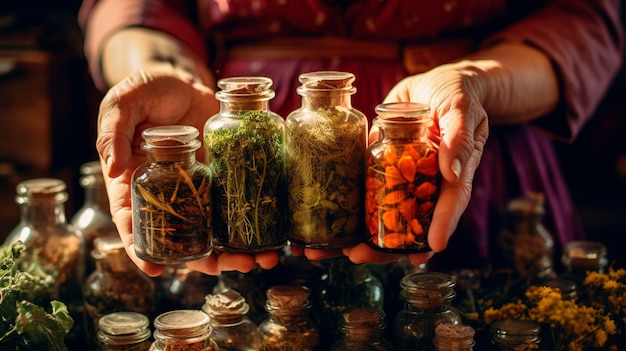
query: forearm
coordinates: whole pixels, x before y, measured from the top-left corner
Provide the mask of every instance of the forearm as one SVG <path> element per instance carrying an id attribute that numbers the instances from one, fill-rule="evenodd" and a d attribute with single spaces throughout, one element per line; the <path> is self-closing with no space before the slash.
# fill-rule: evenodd
<path id="1" fill-rule="evenodd" d="M 520 43 L 507 43 L 503 42 L 484 49 L 469 56 L 465 59 L 453 64 L 458 69 L 462 70 L 467 78 L 465 83 L 470 85 L 489 117 L 490 124 L 515 124 L 528 122 L 552 112 L 557 106 L 559 99 L 559 85 L 556 73 L 549 59 L 540 51 L 530 46 Z"/>
<path id="2" fill-rule="evenodd" d="M 141 70 L 149 70 L 170 71 L 184 78 L 202 83 L 207 86 L 214 87 L 214 79 L 206 64 L 191 50 L 185 45 L 170 35 L 157 31 L 139 27 L 130 27 L 118 31 L 110 36 L 103 45 L 101 64 L 102 75 L 107 85 L 111 86 L 119 82 L 129 75 Z"/>

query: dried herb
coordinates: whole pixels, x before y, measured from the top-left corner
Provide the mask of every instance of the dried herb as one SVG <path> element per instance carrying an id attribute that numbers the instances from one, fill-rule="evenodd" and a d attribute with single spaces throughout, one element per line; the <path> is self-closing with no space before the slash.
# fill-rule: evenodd
<path id="1" fill-rule="evenodd" d="M 189 343 L 185 342 L 178 342 L 169 344 L 165 344 L 160 342 L 156 342 L 156 348 L 152 348 L 155 350 L 162 351 L 217 351 L 214 344 L 208 339 L 203 340 Z"/>
<path id="2" fill-rule="evenodd" d="M 172 259 L 189 260 L 205 254 L 210 246 L 211 210 L 211 197 L 209 175 L 201 170 L 191 174 L 177 162 L 159 162 L 150 166 L 152 172 L 160 176 L 144 176 L 137 179 L 133 187 L 133 199 L 134 207 L 138 209 L 134 214 L 135 245 L 138 256 L 144 259 L 157 262 L 168 261 Z"/>
<path id="3" fill-rule="evenodd" d="M 438 166 L 437 150 L 422 143 L 383 143 L 377 155 L 373 155 L 367 162 L 366 185 L 366 225 L 370 243 L 377 248 L 396 250 L 425 250 L 427 246 L 426 236 L 431 220 L 441 181 Z"/>
<path id="4" fill-rule="evenodd" d="M 305 245 L 325 247 L 330 245 L 342 246 L 358 240 L 361 218 L 363 183 L 364 155 L 366 144 L 366 136 L 364 125 L 353 122 L 350 110 L 340 107 L 320 107 L 313 112 L 314 117 L 308 116 L 315 122 L 299 124 L 288 119 L 286 129 L 286 138 L 288 145 L 288 162 L 289 206 L 291 220 L 289 234 L 291 240 Z"/>
<path id="5" fill-rule="evenodd" d="M 48 289 L 52 286 L 56 274 L 52 271 L 45 271 L 34 255 L 29 261 L 21 261 L 20 257 L 26 248 L 21 241 L 12 245 L 0 247 L 0 317 L 0 350 L 43 350 L 62 351 L 67 350 L 64 340 L 74 323 L 64 303 L 59 301 L 50 302 L 51 310 L 46 310 L 42 306 L 48 303 Z"/>
<path id="6" fill-rule="evenodd" d="M 216 129 L 205 135 L 205 144 L 213 177 L 213 189 L 215 218 L 214 227 L 215 247 L 232 250 L 246 250 L 263 249 L 278 243 L 282 246 L 286 241 L 283 230 L 284 176 L 284 136 L 282 127 L 273 122 L 273 114 L 267 111 L 252 110 L 237 112 L 238 126 L 232 129 Z"/>

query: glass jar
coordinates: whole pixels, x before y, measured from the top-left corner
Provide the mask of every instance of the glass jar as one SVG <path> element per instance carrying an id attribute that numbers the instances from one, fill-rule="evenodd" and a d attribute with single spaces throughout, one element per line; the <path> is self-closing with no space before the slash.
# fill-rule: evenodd
<path id="1" fill-rule="evenodd" d="M 286 120 L 285 135 L 287 151 L 287 169 L 290 229 L 287 234 L 291 242 L 304 247 L 335 249 L 351 245 L 361 240 L 362 220 L 364 152 L 367 146 L 368 123 L 365 115 L 351 106 L 351 97 L 357 90 L 352 84 L 356 77 L 350 72 L 320 71 L 302 74 L 298 77 L 301 84 L 296 90 L 302 97 L 302 104 L 300 108 L 290 113 Z"/>
<path id="2" fill-rule="evenodd" d="M 51 286 L 49 292 L 50 299 L 62 301 L 67 307 L 70 314 L 74 320 L 74 324 L 66 339 L 67 347 L 80 349 L 85 347 L 85 315 L 82 289 L 85 277 L 84 268 L 85 257 L 83 239 L 81 233 L 66 220 L 65 204 L 69 197 L 64 180 L 53 178 L 34 178 L 17 183 L 15 200 L 20 209 L 20 223 L 10 232 L 5 240 L 5 244 L 11 245 L 18 241 L 23 242 L 26 248 L 19 260 L 25 262 L 37 258 L 42 267 L 50 274 L 55 276 L 54 282 Z"/>
<path id="3" fill-rule="evenodd" d="M 212 168 L 214 179 L 213 184 L 215 204 L 214 209 L 214 247 L 222 251 L 241 252 L 250 252 L 274 250 L 284 246 L 286 242 L 285 226 L 286 200 L 284 130 L 285 124 L 283 118 L 269 109 L 269 101 L 276 95 L 270 88 L 273 80 L 263 77 L 237 77 L 218 80 L 220 90 L 215 95 L 220 102 L 220 111 L 208 119 L 204 127 L 204 139 L 206 162 Z"/>
<path id="4" fill-rule="evenodd" d="M 471 326 L 460 324 L 443 323 L 436 326 L 435 331 L 435 338 L 433 342 L 437 351 L 472 351 L 476 343 L 474 339 L 475 331 Z"/>
<path id="5" fill-rule="evenodd" d="M 322 279 L 320 295 L 321 307 L 321 319 L 325 321 L 320 326 L 320 331 L 324 338 L 323 343 L 328 342 L 330 346 L 341 336 L 337 323 L 341 319 L 343 311 L 350 307 L 370 307 L 384 310 L 384 296 L 385 288 L 379 279 L 372 274 L 369 263 L 354 264 L 346 257 L 337 257 L 320 261 L 321 265 L 325 267 L 326 271 Z"/>
<path id="6" fill-rule="evenodd" d="M 541 340 L 540 335 L 540 326 L 537 322 L 529 320 L 524 320 L 508 319 L 495 321 L 490 328 L 492 343 L 497 351 L 518 351 L 535 350 L 539 349 Z"/>
<path id="7" fill-rule="evenodd" d="M 454 278 L 447 274 L 435 272 L 427 272 L 425 273 L 414 273 L 406 275 L 400 282 L 401 289 L 400 296 L 404 303 L 404 307 L 397 315 L 394 322 L 394 338 L 397 349 L 401 351 L 418 349 L 428 351 L 436 350 L 433 343 L 436 326 L 443 323 L 460 324 L 462 320 L 460 314 L 451 308 L 451 302 L 456 295 Z"/>
<path id="8" fill-rule="evenodd" d="M 520 277 L 528 282 L 538 280 L 556 277 L 553 258 L 553 248 L 554 244 L 552 236 L 543 225 L 543 219 L 545 211 L 543 195 L 539 193 L 529 193 L 527 196 L 511 200 L 508 205 L 505 222 L 505 227 L 502 231 L 499 238 L 500 253 L 505 267 L 509 267 Z"/>
<path id="9" fill-rule="evenodd" d="M 175 265 L 166 266 L 163 274 L 157 278 L 157 287 L 158 313 L 163 313 L 171 310 L 188 309 L 200 309 L 205 302 L 205 295 L 210 294 L 218 282 L 218 277 L 206 274 L 191 269 L 184 264 Z"/>
<path id="10" fill-rule="evenodd" d="M 221 351 L 253 351 L 258 349 L 258 326 L 246 316 L 250 308 L 246 302 L 244 297 L 234 290 L 228 289 L 217 294 L 207 294 L 205 303 L 201 309 L 211 317 L 212 332 L 211 337 L 217 344 Z"/>
<path id="11" fill-rule="evenodd" d="M 318 330 L 309 316 L 311 305 L 309 298 L 309 289 L 303 286 L 293 285 L 278 285 L 267 290 L 267 300 L 266 307 L 269 317 L 259 324 L 259 351 L 280 351 L 287 350 L 316 351 L 320 350 L 320 339 Z"/>
<path id="12" fill-rule="evenodd" d="M 585 278 L 588 271 L 593 271 L 601 274 L 605 273 L 606 266 L 608 265 L 607 250 L 606 246 L 600 242 L 592 241 L 573 241 L 565 244 L 561 260 L 566 271 L 565 276 L 569 279 L 573 280 L 580 284 Z"/>
<path id="13" fill-rule="evenodd" d="M 409 253 L 429 251 L 427 236 L 441 184 L 441 175 L 438 164 L 438 145 L 430 131 L 433 121 L 429 107 L 420 103 L 400 102 L 383 104 L 376 106 L 377 117 L 373 120 L 373 127 L 378 128 L 379 138 L 368 147 L 366 155 L 365 206 L 365 217 L 367 240 L 372 247 L 385 251 Z"/>
<path id="14" fill-rule="evenodd" d="M 152 317 L 155 306 L 155 282 L 139 269 L 128 256 L 119 236 L 114 238 L 104 237 L 97 238 L 94 242 L 95 247 L 92 253 L 96 266 L 96 270 L 90 274 L 85 283 L 84 289 L 85 307 L 91 321 L 90 325 L 95 329 L 89 334 L 97 332 L 98 321 L 103 315 L 119 311 L 137 312 Z"/>
<path id="15" fill-rule="evenodd" d="M 558 277 L 554 278 L 547 279 L 541 283 L 543 285 L 555 289 L 559 291 L 561 295 L 563 300 L 576 300 L 578 297 L 578 288 L 576 282 L 571 280 Z"/>
<path id="16" fill-rule="evenodd" d="M 70 223 L 81 232 L 85 245 L 86 266 L 85 273 L 88 276 L 95 268 L 95 264 L 90 254 L 94 248 L 94 240 L 99 237 L 114 237 L 119 235 L 116 227 L 112 219 L 106 188 L 100 162 L 98 161 L 92 161 L 82 164 L 79 170 L 81 175 L 79 182 L 84 191 L 84 202 L 71 219 Z"/>
<path id="17" fill-rule="evenodd" d="M 97 338 L 99 342 L 98 350 L 103 351 L 148 351 L 152 343 L 150 339 L 152 334 L 149 327 L 149 318 L 141 313 L 124 311 L 106 314 L 99 318 Z"/>
<path id="18" fill-rule="evenodd" d="M 389 351 L 394 350 L 393 345 L 383 337 L 383 332 L 386 326 L 384 319 L 385 315 L 383 311 L 377 308 L 369 307 L 352 307 L 343 311 L 341 317 L 338 322 L 338 327 L 342 334 L 342 338 L 335 342 L 330 349 L 332 351 Z"/>
<path id="19" fill-rule="evenodd" d="M 149 351 L 216 351 L 220 350 L 210 336 L 212 331 L 210 324 L 210 317 L 205 313 L 199 310 L 174 310 L 159 315 L 154 321 L 154 325 L 156 329 L 153 334 L 154 341 Z"/>
<path id="20" fill-rule="evenodd" d="M 136 169 L 132 177 L 132 199 L 134 246 L 137 256 L 144 260 L 162 264 L 174 264 L 196 260 L 208 256 L 211 252 L 212 209 L 211 204 L 211 178 L 208 166 L 196 161 L 196 150 L 202 145 L 197 138 L 200 132 L 192 126 L 171 125 L 151 128 L 144 130 L 142 148 L 147 154 L 147 162 Z"/>

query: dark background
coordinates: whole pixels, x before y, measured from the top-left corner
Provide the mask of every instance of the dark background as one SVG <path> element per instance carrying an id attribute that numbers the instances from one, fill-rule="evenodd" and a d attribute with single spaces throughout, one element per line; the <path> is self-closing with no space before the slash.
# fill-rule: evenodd
<path id="1" fill-rule="evenodd" d="M 19 220 L 19 209 L 14 202 L 15 187 L 19 181 L 36 177 L 59 177 L 67 182 L 70 194 L 67 210 L 68 219 L 83 203 L 83 194 L 78 182 L 78 169 L 82 163 L 96 159 L 94 144 L 98 102 L 101 95 L 95 90 L 87 72 L 82 52 L 82 37 L 76 23 L 76 14 L 81 1 L 41 0 L 35 1 L 13 0 L 1 0 L 0 5 L 0 243 Z M 594 118 L 585 128 L 575 143 L 557 145 L 563 169 L 589 239 L 606 243 L 610 259 L 620 266 L 626 265 L 626 121 L 626 72 L 622 69 Z"/>

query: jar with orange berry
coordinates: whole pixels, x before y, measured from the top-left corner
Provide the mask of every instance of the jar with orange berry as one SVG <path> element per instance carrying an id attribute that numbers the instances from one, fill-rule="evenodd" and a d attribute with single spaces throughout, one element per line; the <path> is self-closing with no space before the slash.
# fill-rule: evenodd
<path id="1" fill-rule="evenodd" d="M 365 201 L 367 242 L 373 247 L 383 251 L 403 253 L 425 252 L 430 250 L 427 243 L 427 234 L 431 221 L 441 184 L 441 175 L 438 163 L 438 149 L 437 136 L 432 131 L 433 119 L 428 106 L 420 103 L 408 102 L 383 103 L 376 107 L 377 116 L 373 121 L 373 127 L 378 129 L 379 138 L 368 147 L 366 155 L 366 170 Z"/>

